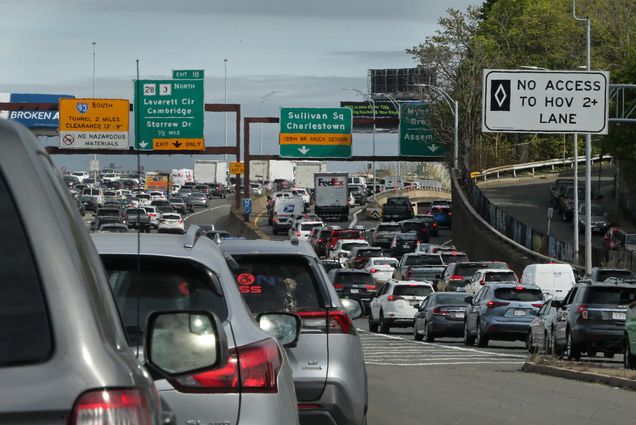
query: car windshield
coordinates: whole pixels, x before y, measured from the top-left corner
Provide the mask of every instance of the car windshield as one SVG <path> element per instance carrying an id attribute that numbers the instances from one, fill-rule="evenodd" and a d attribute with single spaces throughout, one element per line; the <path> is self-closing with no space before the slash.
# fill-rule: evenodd
<path id="1" fill-rule="evenodd" d="M 625 244 L 634 245 L 636 245 L 636 234 L 628 234 L 630 235 L 626 235 L 625 242 Z"/>
<path id="2" fill-rule="evenodd" d="M 235 272 L 236 281 L 242 296 L 253 313 L 285 311 L 290 312 L 323 309 L 325 305 L 316 276 L 307 261 L 302 256 L 274 255 L 233 255 L 234 259 L 238 262 L 241 269 Z"/>
<path id="3" fill-rule="evenodd" d="M 419 265 L 443 265 L 443 261 L 439 255 L 409 255 L 406 259 L 404 264 L 408 266 Z"/>
<path id="4" fill-rule="evenodd" d="M 615 306 L 625 306 L 630 304 L 636 300 L 636 286 L 632 287 L 604 287 L 591 287 L 586 296 L 586 302 L 589 304 L 603 304 Z"/>
<path id="5" fill-rule="evenodd" d="M 448 207 L 442 206 L 431 207 L 431 213 L 436 214 L 447 214 L 451 211 L 450 210 Z"/>
<path id="6" fill-rule="evenodd" d="M 463 293 L 450 293 L 446 294 L 436 294 L 434 300 L 436 304 L 444 305 L 461 304 L 466 304 L 465 301 L 466 295 Z"/>
<path id="7" fill-rule="evenodd" d="M 602 282 L 611 277 L 621 278 L 625 278 L 632 277 L 632 275 L 631 271 L 627 270 L 606 270 L 602 271 L 599 271 L 597 275 L 597 281 Z"/>
<path id="8" fill-rule="evenodd" d="M 375 281 L 370 273 L 356 272 L 347 272 L 341 271 L 337 272 L 334 278 L 334 283 L 353 284 L 369 284 L 374 285 Z"/>
<path id="9" fill-rule="evenodd" d="M 591 208 L 591 212 L 592 216 L 602 216 L 607 215 L 607 214 L 606 210 L 602 207 L 594 205 L 592 205 Z"/>
<path id="10" fill-rule="evenodd" d="M 506 287 L 504 288 L 499 288 L 495 289 L 494 294 L 495 298 L 508 301 L 530 302 L 535 301 L 543 301 L 543 294 L 540 289 L 529 288 L 521 287 Z"/>
<path id="11" fill-rule="evenodd" d="M 433 289 L 428 285 L 408 284 L 398 285 L 393 289 L 393 295 L 400 296 L 411 296 L 424 297 L 432 293 Z"/>

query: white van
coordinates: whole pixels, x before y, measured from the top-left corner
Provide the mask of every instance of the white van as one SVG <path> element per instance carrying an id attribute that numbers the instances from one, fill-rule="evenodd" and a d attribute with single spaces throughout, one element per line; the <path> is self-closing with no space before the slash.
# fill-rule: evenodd
<path id="1" fill-rule="evenodd" d="M 553 263 L 549 264 L 529 264 L 524 270 L 521 279 L 521 284 L 526 285 L 534 284 L 540 287 L 544 295 L 545 299 L 551 298 L 554 300 L 562 300 L 567 294 L 570 289 L 576 282 L 575 276 L 571 265 L 567 264 L 560 264 Z"/>

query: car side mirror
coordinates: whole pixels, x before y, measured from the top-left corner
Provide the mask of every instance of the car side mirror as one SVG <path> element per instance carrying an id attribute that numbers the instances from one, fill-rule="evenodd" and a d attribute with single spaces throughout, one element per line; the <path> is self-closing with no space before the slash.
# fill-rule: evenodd
<path id="1" fill-rule="evenodd" d="M 341 298 L 340 300 L 346 312 L 348 313 L 352 320 L 354 320 L 362 316 L 363 311 L 362 306 L 359 301 L 353 299 Z"/>
<path id="2" fill-rule="evenodd" d="M 289 313 L 278 312 L 274 313 L 262 313 L 256 316 L 256 320 L 260 328 L 278 341 L 281 346 L 286 347 L 295 347 L 299 338 L 301 326 L 301 319 L 295 314 Z"/>
<path id="3" fill-rule="evenodd" d="M 551 302 L 551 306 L 558 309 L 562 307 L 562 305 L 561 301 L 557 300 L 552 300 Z"/>
<path id="4" fill-rule="evenodd" d="M 217 316 L 209 311 L 181 311 L 155 312 L 151 313 L 147 322 L 145 347 L 144 351 L 147 365 L 161 374 L 168 377 L 187 374 L 192 374 L 202 371 L 222 367 L 228 362 L 228 345 L 225 333 Z"/>
<path id="5" fill-rule="evenodd" d="M 631 309 L 636 308 L 636 300 L 630 303 L 628 308 Z"/>
<path id="6" fill-rule="evenodd" d="M 471 296 L 469 296 L 464 299 L 464 302 L 468 304 L 472 304 L 473 301 L 473 297 Z"/>

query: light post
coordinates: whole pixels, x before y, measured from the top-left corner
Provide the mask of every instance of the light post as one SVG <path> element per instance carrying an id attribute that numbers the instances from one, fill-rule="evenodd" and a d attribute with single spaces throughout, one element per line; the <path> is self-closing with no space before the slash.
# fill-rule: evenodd
<path id="1" fill-rule="evenodd" d="M 429 84 L 425 83 L 414 84 L 421 87 L 427 87 L 433 90 L 441 96 L 442 96 L 453 113 L 454 117 L 454 144 L 453 165 L 453 169 L 458 170 L 458 153 L 459 149 L 458 134 L 458 104 L 457 100 L 453 99 L 447 92 L 440 88 L 436 86 Z"/>
<path id="2" fill-rule="evenodd" d="M 399 115 L 400 107 L 399 102 L 392 95 L 384 94 L 386 93 L 381 93 L 382 96 L 389 100 L 396 109 Z M 397 185 L 398 193 L 401 192 L 401 181 L 400 183 L 401 177 L 401 161 L 398 160 L 398 166 L 397 170 L 398 178 Z"/>
<path id="3" fill-rule="evenodd" d="M 591 221 L 591 133 L 587 133 L 585 139 L 585 155 L 586 159 L 585 164 L 585 273 L 587 277 L 591 274 L 592 264 Z M 589 17 L 583 18 L 579 18 L 576 14 L 576 0 L 572 1 L 572 11 L 574 19 L 578 21 L 586 21 L 586 70 L 591 71 L 591 34 L 590 21 Z"/>
<path id="4" fill-rule="evenodd" d="M 96 42 L 92 41 L 92 53 L 93 67 L 92 72 L 93 70 L 92 81 L 92 97 L 95 98 L 96 80 Z M 94 170 L 93 175 L 94 183 L 97 184 L 97 176 L 98 170 Z M 92 165 L 97 164 L 97 157 L 94 153 Z"/>
<path id="5" fill-rule="evenodd" d="M 227 66 L 228 60 L 226 57 L 224 60 L 224 102 L 227 106 Z M 228 115 L 226 110 L 225 115 L 224 132 L 225 146 L 227 149 L 228 145 Z M 228 160 L 228 156 L 226 152 L 225 157 L 226 164 Z M 237 158 L 236 161 L 240 161 L 240 158 Z"/>
<path id="6" fill-rule="evenodd" d="M 281 93 L 279 92 L 281 91 L 272 91 L 261 97 L 260 104 L 260 115 L 262 118 L 263 114 L 263 105 L 269 98 L 275 94 Z M 260 123 L 260 128 L 259 149 L 259 155 L 262 155 L 263 129 L 263 123 Z"/>
<path id="7" fill-rule="evenodd" d="M 376 163 L 375 159 L 376 151 L 375 147 L 376 123 L 376 105 L 374 99 L 370 95 L 366 93 L 361 90 L 354 88 L 346 88 L 342 90 L 349 90 L 355 92 L 362 97 L 367 101 L 371 103 L 372 107 L 373 126 L 372 135 L 372 140 L 373 152 L 372 150 L 373 162 L 372 161 L 373 168 L 372 172 L 373 174 L 373 192 L 375 195 L 376 191 L 377 180 L 376 171 Z"/>

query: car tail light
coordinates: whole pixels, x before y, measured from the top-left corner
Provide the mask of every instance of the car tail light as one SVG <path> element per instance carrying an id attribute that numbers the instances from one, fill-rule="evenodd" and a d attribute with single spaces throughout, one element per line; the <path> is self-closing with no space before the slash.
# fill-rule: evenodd
<path id="1" fill-rule="evenodd" d="M 323 243 L 324 241 L 324 239 L 322 238 L 320 238 L 316 241 L 319 243 Z"/>
<path id="2" fill-rule="evenodd" d="M 119 389 L 117 390 L 104 390 L 92 391 L 85 393 L 79 397 L 74 406 L 71 419 L 69 423 L 72 425 L 89 425 L 100 424 L 125 425 L 132 424 L 149 425 L 153 424 L 152 415 L 148 401 L 139 390 L 133 389 Z"/>
<path id="3" fill-rule="evenodd" d="M 278 217 L 274 217 L 273 219 L 273 223 L 278 223 L 279 219 L 278 221 Z"/>
<path id="4" fill-rule="evenodd" d="M 430 312 L 435 315 L 442 315 L 444 316 L 449 315 L 449 312 L 445 310 L 441 310 L 438 306 L 437 308 L 435 308 Z"/>
<path id="5" fill-rule="evenodd" d="M 453 275 L 448 279 L 451 281 L 462 281 L 464 278 L 464 276 L 460 275 Z"/>
<path id="6" fill-rule="evenodd" d="M 449 216 L 452 216 L 453 214 L 450 210 L 448 213 Z"/>
<path id="7" fill-rule="evenodd" d="M 585 305 L 579 305 L 576 311 L 579 315 L 580 313 L 580 319 L 585 320 L 589 319 L 589 314 L 588 307 Z"/>
<path id="8" fill-rule="evenodd" d="M 183 218 L 182 220 L 181 218 L 179 221 L 180 224 L 183 224 L 184 222 Z"/>
<path id="9" fill-rule="evenodd" d="M 374 268 L 372 268 L 371 270 L 370 268 L 370 273 L 376 273 L 378 270 Z"/>
<path id="10" fill-rule="evenodd" d="M 323 332 L 355 335 L 355 329 L 349 316 L 344 310 L 334 309 L 333 310 L 308 312 L 297 312 L 297 315 L 302 319 L 302 327 L 307 329 L 318 330 Z M 328 330 L 325 328 L 328 322 Z"/>
<path id="11" fill-rule="evenodd" d="M 307 403 L 298 403 L 297 405 L 299 410 L 300 410 L 321 409 L 323 406 L 319 404 Z"/>
<path id="12" fill-rule="evenodd" d="M 172 382 L 179 391 L 184 392 L 211 393 L 277 393 L 277 376 L 282 363 L 281 355 L 277 343 L 272 339 L 266 339 L 252 344 L 230 349 L 228 353 L 228 362 L 223 368 L 198 374 L 175 378 Z"/>
<path id="13" fill-rule="evenodd" d="M 375 291 L 377 290 L 377 286 L 375 285 L 367 285 L 365 286 L 367 290 L 371 291 Z"/>
<path id="14" fill-rule="evenodd" d="M 485 285 L 486 281 L 485 283 L 485 279 L 481 278 L 483 279 L 480 279 L 479 283 L 481 286 Z"/>
<path id="15" fill-rule="evenodd" d="M 532 303 L 531 305 L 537 308 L 539 308 L 543 307 L 544 304 L 542 303 Z"/>
<path id="16" fill-rule="evenodd" d="M 497 307 L 509 305 L 509 302 L 491 301 L 493 300 L 486 302 L 486 307 L 489 309 L 495 308 Z"/>
<path id="17" fill-rule="evenodd" d="M 394 301 L 403 300 L 404 298 L 400 296 L 390 295 L 387 297 L 387 301 L 393 302 Z"/>
<path id="18" fill-rule="evenodd" d="M 345 285 L 340 283 L 336 283 L 333 285 L 335 289 L 343 289 Z"/>
<path id="19" fill-rule="evenodd" d="M 436 227 L 439 225 L 437 223 L 433 223 L 432 226 L 432 227 Z"/>

